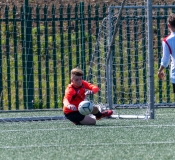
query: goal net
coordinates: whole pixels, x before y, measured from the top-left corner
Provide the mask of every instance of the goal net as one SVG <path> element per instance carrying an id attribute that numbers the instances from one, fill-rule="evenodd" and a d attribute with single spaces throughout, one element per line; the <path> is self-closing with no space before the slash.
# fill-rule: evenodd
<path id="1" fill-rule="evenodd" d="M 149 78 L 152 76 L 153 78 L 153 66 L 151 66 L 152 53 L 152 50 L 148 50 L 152 42 L 148 40 L 151 30 L 149 26 L 151 22 L 149 15 L 152 11 L 150 7 L 146 2 L 142 1 L 136 5 L 132 4 L 132 6 L 125 6 L 123 0 L 122 6 L 110 6 L 108 10 L 108 16 L 104 18 L 100 25 L 98 37 L 96 43 L 95 49 L 91 61 L 89 69 L 88 78 L 92 83 L 98 84 L 100 91 L 97 95 L 93 97 L 93 101 L 98 104 L 101 103 L 102 108 L 105 107 L 114 109 L 116 115 L 113 115 L 114 118 L 150 118 L 150 115 L 153 114 L 153 106 L 151 106 L 154 100 L 149 97 L 154 96 L 151 90 L 151 85 L 153 88 L 154 80 Z"/>

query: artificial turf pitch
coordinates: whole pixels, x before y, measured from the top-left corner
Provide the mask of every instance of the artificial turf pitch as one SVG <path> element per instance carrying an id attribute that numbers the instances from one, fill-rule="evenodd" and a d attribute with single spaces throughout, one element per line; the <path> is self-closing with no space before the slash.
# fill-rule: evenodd
<path id="1" fill-rule="evenodd" d="M 155 120 L 131 119 L 105 119 L 99 120 L 95 126 L 77 126 L 66 120 L 43 121 L 25 122 L 0 122 L 0 159 L 7 160 L 58 160 L 111 160 L 163 160 L 171 160 L 175 159 L 175 108 L 163 108 L 159 109 L 155 109 Z M 16 117 L 39 116 L 49 116 L 62 115 L 62 112 L 56 111 L 51 112 L 41 112 L 25 113 L 21 112 L 17 113 L 0 113 L 1 117 Z"/>

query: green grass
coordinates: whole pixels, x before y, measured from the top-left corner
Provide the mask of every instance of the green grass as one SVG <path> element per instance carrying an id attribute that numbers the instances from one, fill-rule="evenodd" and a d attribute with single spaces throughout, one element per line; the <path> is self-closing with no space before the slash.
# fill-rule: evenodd
<path id="1" fill-rule="evenodd" d="M 24 122 L 0 123 L 0 135 L 1 139 L 0 148 L 0 159 L 16 159 L 20 160 L 24 159 L 31 160 L 35 159 L 44 160 L 52 159 L 77 160 L 98 160 L 96 159 L 105 160 L 142 160 L 140 159 L 149 160 L 170 160 L 175 158 L 174 152 L 175 148 L 175 117 L 174 119 L 175 112 L 174 108 L 170 108 L 166 109 L 155 109 L 155 120 L 111 119 L 105 119 L 98 121 L 96 126 L 77 126 L 66 120 L 37 122 Z M 22 112 L 18 113 L 1 113 L 1 117 L 18 117 L 35 116 L 62 115 L 63 112 L 55 111 L 53 112 L 34 112 L 26 113 Z"/>

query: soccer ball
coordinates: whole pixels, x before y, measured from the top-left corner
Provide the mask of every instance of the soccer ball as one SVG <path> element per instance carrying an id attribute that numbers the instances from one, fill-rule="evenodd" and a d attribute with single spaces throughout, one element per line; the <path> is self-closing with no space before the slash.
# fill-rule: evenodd
<path id="1" fill-rule="evenodd" d="M 83 101 L 79 104 L 78 108 L 79 112 L 83 115 L 87 115 L 92 113 L 93 109 L 93 104 L 89 101 L 85 100 L 87 101 Z"/>

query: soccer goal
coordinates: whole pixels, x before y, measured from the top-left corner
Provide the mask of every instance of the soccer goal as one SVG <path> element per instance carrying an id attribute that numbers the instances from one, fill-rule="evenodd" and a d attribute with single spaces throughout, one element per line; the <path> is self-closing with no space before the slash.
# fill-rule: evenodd
<path id="1" fill-rule="evenodd" d="M 136 5 L 125 6 L 125 0 L 122 1 L 121 6 L 110 6 L 108 9 L 108 14 L 103 20 L 100 26 L 99 32 L 95 48 L 94 53 L 92 57 L 89 69 L 88 79 L 94 83 L 98 84 L 99 88 L 101 89 L 98 95 L 93 97 L 94 103 L 101 103 L 102 107 L 107 108 L 114 109 L 114 115 L 112 115 L 112 118 L 129 118 L 154 119 L 154 82 L 153 67 L 152 26 L 152 5 L 151 1 L 141 1 Z"/>

